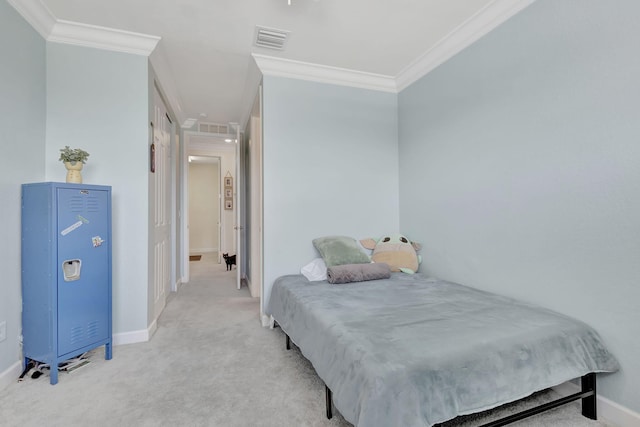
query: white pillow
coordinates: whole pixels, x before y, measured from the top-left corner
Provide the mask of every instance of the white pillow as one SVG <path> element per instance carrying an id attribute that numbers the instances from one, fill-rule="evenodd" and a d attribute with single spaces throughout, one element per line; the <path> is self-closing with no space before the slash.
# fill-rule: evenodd
<path id="1" fill-rule="evenodd" d="M 301 272 L 309 281 L 320 281 L 327 280 L 327 268 L 325 263 L 322 258 L 316 258 L 308 264 L 302 267 Z"/>

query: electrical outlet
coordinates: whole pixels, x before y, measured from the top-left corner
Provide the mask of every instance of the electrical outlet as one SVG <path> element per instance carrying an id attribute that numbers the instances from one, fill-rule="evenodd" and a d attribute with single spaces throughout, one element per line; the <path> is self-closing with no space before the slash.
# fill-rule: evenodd
<path id="1" fill-rule="evenodd" d="M 0 342 L 5 341 L 7 336 L 6 331 L 6 321 L 2 321 L 1 323 L 0 321 Z"/>

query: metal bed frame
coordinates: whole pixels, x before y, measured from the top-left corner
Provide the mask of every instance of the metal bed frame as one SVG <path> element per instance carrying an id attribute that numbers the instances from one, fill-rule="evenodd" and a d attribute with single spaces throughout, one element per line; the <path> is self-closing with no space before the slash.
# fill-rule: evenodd
<path id="1" fill-rule="evenodd" d="M 497 427 L 506 425 L 529 417 L 552 409 L 567 404 L 576 400 L 581 399 L 582 409 L 582 416 L 593 420 L 597 420 L 596 385 L 596 373 L 590 373 L 581 377 L 581 391 L 534 407 L 479 426 L 480 427 Z M 325 385 L 326 416 L 330 420 L 333 416 L 332 399 L 332 391 Z M 291 341 L 289 335 L 285 333 L 285 344 L 286 350 L 291 350 Z M 274 327 L 279 326 L 276 321 Z"/>

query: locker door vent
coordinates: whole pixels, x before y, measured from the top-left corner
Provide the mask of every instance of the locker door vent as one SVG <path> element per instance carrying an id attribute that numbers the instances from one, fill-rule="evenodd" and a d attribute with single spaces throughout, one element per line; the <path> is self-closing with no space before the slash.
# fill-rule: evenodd
<path id="1" fill-rule="evenodd" d="M 93 321 L 88 324 L 87 329 L 87 338 L 91 339 L 96 337 L 98 335 L 99 327 L 98 321 Z"/>
<path id="2" fill-rule="evenodd" d="M 71 327 L 69 339 L 71 344 L 76 344 L 82 342 L 82 341 L 84 337 L 84 332 L 82 326 L 77 326 L 72 328 Z"/>
<path id="3" fill-rule="evenodd" d="M 87 323 L 86 328 L 81 325 L 75 326 L 70 329 L 69 338 L 69 342 L 72 346 L 77 344 L 81 346 L 88 344 L 94 341 L 99 334 L 100 328 L 99 321 L 95 320 Z"/>
<path id="4" fill-rule="evenodd" d="M 83 197 L 79 196 L 75 196 L 69 199 L 69 210 L 72 212 L 82 212 L 84 207 L 84 201 Z"/>
<path id="5" fill-rule="evenodd" d="M 98 198 L 94 197 L 89 197 L 87 200 L 87 211 L 90 212 L 99 212 L 100 210 L 100 202 Z"/>

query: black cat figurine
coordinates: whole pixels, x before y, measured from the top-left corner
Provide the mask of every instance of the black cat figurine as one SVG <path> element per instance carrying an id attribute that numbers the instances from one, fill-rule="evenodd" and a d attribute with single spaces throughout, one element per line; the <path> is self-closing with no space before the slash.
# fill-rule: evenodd
<path id="1" fill-rule="evenodd" d="M 236 264 L 236 255 L 231 255 L 230 257 L 228 253 L 223 253 L 222 255 L 225 261 L 226 265 L 226 269 L 227 271 L 232 270 L 234 264 L 235 266 Z"/>

